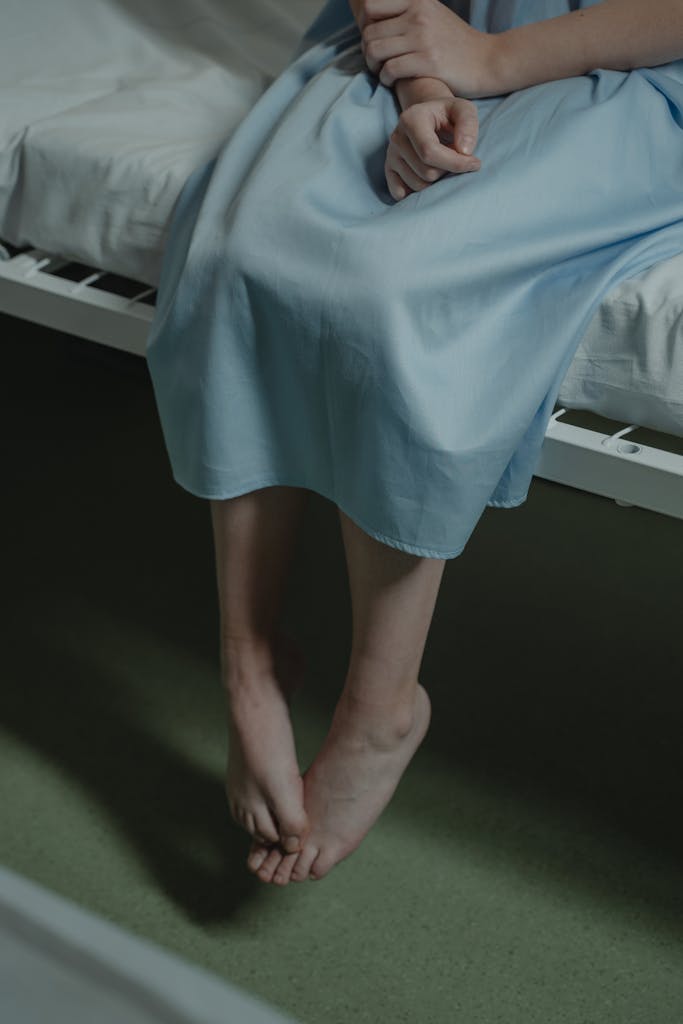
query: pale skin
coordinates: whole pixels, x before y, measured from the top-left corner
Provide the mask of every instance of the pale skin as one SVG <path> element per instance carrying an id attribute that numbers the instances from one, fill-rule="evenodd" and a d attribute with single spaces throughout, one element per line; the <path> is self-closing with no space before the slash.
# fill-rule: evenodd
<path id="1" fill-rule="evenodd" d="M 357 847 L 381 813 L 428 728 L 431 710 L 428 696 L 417 678 L 445 561 L 415 557 L 374 540 L 339 510 L 351 592 L 353 628 L 351 657 L 345 682 L 325 743 L 302 779 L 299 775 L 287 702 L 303 666 L 294 644 L 277 629 L 283 589 L 298 528 L 309 492 L 295 488 L 270 487 L 232 499 L 211 500 L 221 623 L 221 663 L 230 730 L 226 792 L 233 817 L 255 838 L 247 865 L 262 881 L 280 884 L 322 878 Z"/>
<path id="2" fill-rule="evenodd" d="M 219 602 L 221 671 L 230 734 L 226 792 L 232 817 L 254 838 L 246 865 L 262 882 L 279 884 L 322 878 L 359 846 L 390 800 L 402 775 L 428 730 L 432 706 L 417 678 L 445 564 L 444 559 L 420 558 L 374 540 L 339 509 L 352 603 L 352 647 L 346 679 L 325 741 L 306 773 L 300 775 L 287 703 L 302 678 L 302 653 L 278 628 L 283 592 L 295 540 L 309 492 L 293 487 L 269 487 L 231 499 L 211 500 Z M 594 7 L 492 36 L 474 30 L 437 0 L 349 0 L 361 32 L 367 68 L 396 93 L 403 112 L 387 144 L 386 182 L 394 200 L 426 187 L 445 174 L 479 170 L 481 162 L 463 152 L 462 137 L 469 134 L 476 146 L 478 121 L 473 98 L 503 93 L 545 81 L 584 74 L 593 68 L 653 66 L 683 57 L 683 5 L 657 0 L 608 0 Z"/>

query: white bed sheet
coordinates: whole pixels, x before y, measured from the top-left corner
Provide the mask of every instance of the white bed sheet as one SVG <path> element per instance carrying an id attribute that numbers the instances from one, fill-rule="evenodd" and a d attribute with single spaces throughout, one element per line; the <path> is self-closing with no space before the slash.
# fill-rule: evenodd
<path id="1" fill-rule="evenodd" d="M 216 154 L 260 95 L 291 59 L 305 30 L 323 5 L 320 0 L 107 0 L 3 0 L 0 39 L 0 238 L 20 247 L 27 244 L 156 286 L 173 206 L 189 173 Z M 680 255 L 624 282 L 607 296 L 592 319 L 557 396 L 561 404 L 683 436 L 683 259 Z"/>
<path id="2" fill-rule="evenodd" d="M 174 202 L 191 171 L 218 151 L 256 101 L 291 58 L 304 31 L 323 4 L 318 0 L 95 0 L 2 0 L 0 39 L 0 237 L 16 246 L 29 244 L 153 285 L 157 285 L 166 230 Z"/>

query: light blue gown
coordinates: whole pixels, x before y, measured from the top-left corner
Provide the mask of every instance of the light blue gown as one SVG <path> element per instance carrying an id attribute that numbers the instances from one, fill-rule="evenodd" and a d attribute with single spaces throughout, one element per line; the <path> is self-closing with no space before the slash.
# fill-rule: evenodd
<path id="1" fill-rule="evenodd" d="M 307 488 L 334 502 L 367 533 L 387 545 L 424 557 L 452 558 L 460 554 L 486 506 L 512 508 L 525 501 L 560 387 L 584 332 L 605 295 L 623 280 L 683 251 L 683 60 L 627 72 L 604 69 L 474 101 L 479 112 L 478 172 L 446 175 L 398 202 L 390 196 L 384 174 L 385 150 L 401 110 L 394 93 L 365 67 L 359 33 L 346 0 L 329 0 L 303 38 L 296 54 L 213 159 L 190 175 L 173 211 L 147 350 L 148 363 L 174 481 L 202 498 L 229 498 L 276 484 Z M 586 0 L 472 0 L 448 5 L 477 29 L 494 32 L 591 6 Z"/>

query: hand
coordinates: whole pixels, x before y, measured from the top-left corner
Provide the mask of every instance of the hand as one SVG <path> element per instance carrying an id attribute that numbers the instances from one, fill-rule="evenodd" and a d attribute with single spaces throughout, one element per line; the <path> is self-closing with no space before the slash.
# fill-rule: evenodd
<path id="1" fill-rule="evenodd" d="M 495 36 L 475 29 L 438 0 L 361 0 L 359 23 L 362 37 L 362 49 L 368 69 L 378 76 L 383 85 L 391 88 L 398 79 L 410 77 L 432 77 L 442 80 L 456 96 L 474 98 L 491 94 L 489 80 L 492 76 L 493 55 Z"/>
<path id="2" fill-rule="evenodd" d="M 476 145 L 478 134 L 478 113 L 476 105 L 469 99 L 443 97 L 413 104 L 401 113 L 397 126 L 390 137 L 384 168 L 388 187 L 393 198 L 399 200 L 412 191 L 420 191 L 443 176 L 445 172 L 462 173 L 481 169 L 481 162 L 477 157 L 464 155 L 456 149 L 464 135 L 472 137 L 472 150 Z M 443 144 L 441 138 L 452 139 Z"/>

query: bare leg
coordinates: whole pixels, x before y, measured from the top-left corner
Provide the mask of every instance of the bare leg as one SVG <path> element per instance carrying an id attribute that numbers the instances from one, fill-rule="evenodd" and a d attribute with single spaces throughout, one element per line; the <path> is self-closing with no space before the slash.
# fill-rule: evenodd
<path id="1" fill-rule="evenodd" d="M 282 841 L 286 850 L 298 850 L 309 826 L 303 803 L 303 784 L 299 771 L 286 699 L 279 677 L 282 660 L 277 624 L 297 529 L 310 492 L 297 488 L 274 486 L 229 499 L 210 499 L 216 558 L 216 570 L 220 610 L 220 648 L 222 680 L 227 700 L 229 743 L 226 791 L 233 819 L 251 833 L 271 842 Z"/>
<path id="2" fill-rule="evenodd" d="M 391 798 L 401 776 L 428 729 L 431 711 L 429 698 L 417 678 L 446 560 L 422 558 L 394 549 L 370 537 L 340 510 L 352 601 L 353 643 L 347 676 L 325 744 L 304 776 L 305 804 L 312 827 L 300 854 L 283 855 L 279 850 L 262 850 L 259 878 L 285 885 L 291 879 L 322 878 L 334 865 L 351 853 L 360 843 Z"/>

